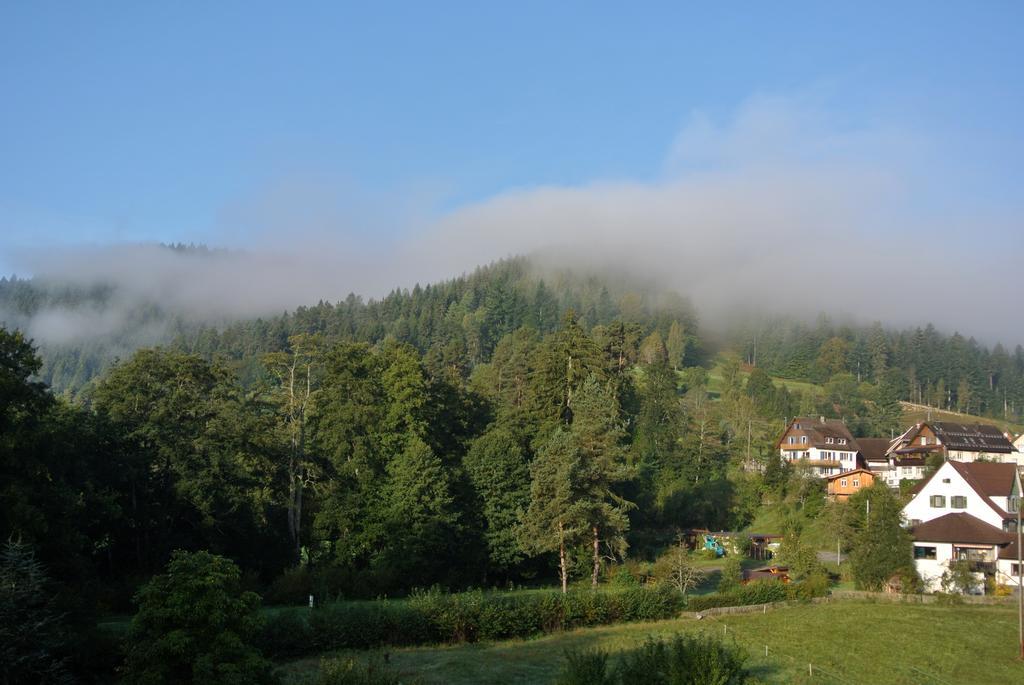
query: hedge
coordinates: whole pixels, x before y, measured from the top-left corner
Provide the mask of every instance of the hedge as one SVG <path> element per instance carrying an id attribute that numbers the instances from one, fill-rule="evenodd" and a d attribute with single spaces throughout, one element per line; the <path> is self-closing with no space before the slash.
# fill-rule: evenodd
<path id="1" fill-rule="evenodd" d="M 314 610 L 296 609 L 279 611 L 267 619 L 261 633 L 260 644 L 265 654 L 278 658 L 346 648 L 368 648 L 383 645 L 407 646 L 420 644 L 470 642 L 530 636 L 574 628 L 614 623 L 663 619 L 677 615 L 685 605 L 679 593 L 667 587 L 617 590 L 576 590 L 565 594 L 555 591 L 511 593 L 488 593 L 477 591 L 450 594 L 433 591 L 416 593 L 407 600 L 364 603 L 335 603 Z"/>
<path id="2" fill-rule="evenodd" d="M 775 580 L 766 580 L 753 582 L 728 592 L 689 597 L 686 606 L 686 611 L 702 611 L 713 608 L 765 604 L 779 601 L 809 599 L 827 594 L 828 584 L 809 579 L 803 582 L 788 584 Z"/>
<path id="3" fill-rule="evenodd" d="M 349 648 L 362 649 L 385 645 L 406 646 L 426 644 L 470 642 L 529 637 L 545 633 L 614 623 L 657 620 L 674 617 L 682 610 L 701 611 L 715 607 L 761 604 L 792 599 L 803 599 L 824 594 L 828 586 L 808 581 L 786 585 L 778 581 L 757 581 L 728 592 L 683 598 L 677 591 L 667 586 L 571 591 L 566 594 L 555 591 L 493 592 L 474 591 L 450 594 L 434 590 L 417 592 L 405 600 L 383 600 L 372 602 L 333 603 L 313 610 L 297 609 L 280 610 L 266 620 L 259 641 L 264 653 L 275 658 L 290 658 L 318 652 Z"/>

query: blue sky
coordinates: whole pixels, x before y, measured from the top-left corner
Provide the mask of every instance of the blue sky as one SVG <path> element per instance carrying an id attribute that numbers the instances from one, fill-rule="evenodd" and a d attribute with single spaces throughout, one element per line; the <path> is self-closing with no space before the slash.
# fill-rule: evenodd
<path id="1" fill-rule="evenodd" d="M 602 183 L 659 184 L 674 174 L 729 165 L 719 141 L 733 135 L 750 103 L 777 98 L 797 106 L 769 155 L 831 156 L 835 139 L 846 141 L 841 163 L 850 164 L 861 133 L 871 139 L 856 163 L 909 168 L 912 193 L 874 229 L 898 225 L 901 213 L 913 213 L 920 228 L 931 217 L 972 217 L 974 236 L 1020 249 L 1020 191 L 1024 153 L 1024 4 L 1008 2 L 802 3 L 343 3 L 62 3 L 4 2 L 0 16 L 0 271 L 29 271 L 22 249 L 153 240 L 243 245 L 323 210 L 322 229 L 385 247 L 439 217 L 537 188 L 573 189 Z M 742 159 L 756 164 L 761 128 L 751 126 Z M 715 140 L 710 158 L 700 154 L 706 132 Z M 805 138 L 826 142 L 802 147 Z"/>
<path id="2" fill-rule="evenodd" d="M 511 187 L 580 183 L 603 178 L 647 179 L 660 173 L 668 145 L 693 110 L 721 117 L 753 94 L 817 92 L 839 119 L 853 125 L 879 118 L 930 132 L 964 160 L 963 182 L 1001 202 L 1019 187 L 1024 113 L 1021 43 L 1024 5 L 1017 3 L 727 3 L 663 3 L 504 3 L 274 3 L 11 3 L 0 9 L 0 172 L 0 217 L 7 241 L 34 243 L 126 239 L 204 239 L 224 207 L 292 174 L 339 180 L 365 191 L 400 194 L 426 187 L 442 207 L 477 200 Z"/>

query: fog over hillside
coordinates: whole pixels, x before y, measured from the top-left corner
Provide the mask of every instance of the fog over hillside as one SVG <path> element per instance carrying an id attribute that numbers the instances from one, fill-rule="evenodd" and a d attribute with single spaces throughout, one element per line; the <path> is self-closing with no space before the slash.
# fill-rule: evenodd
<path id="1" fill-rule="evenodd" d="M 39 279 L 77 284 L 107 283 L 115 286 L 108 306 L 101 311 L 48 307 L 26 326 L 41 341 L 62 342 L 115 329 L 134 302 L 156 302 L 169 311 L 200 320 L 254 317 L 355 293 L 374 298 L 391 289 L 448 278 L 505 256 L 527 254 L 546 266 L 621 270 L 692 297 L 704 320 L 712 324 L 746 311 L 813 316 L 820 312 L 905 326 L 933 322 L 940 328 L 1010 345 L 1024 342 L 1024 319 L 1019 314 L 1019 259 L 1024 243 L 1021 214 L 968 197 L 951 199 L 958 189 L 946 186 L 943 170 L 954 164 L 937 141 L 923 140 L 894 124 L 848 127 L 806 101 L 757 96 L 723 122 L 695 113 L 667 148 L 664 165 L 648 179 L 605 179 L 579 185 L 520 188 L 444 211 L 395 212 L 382 201 L 378 217 L 364 207 L 348 216 L 348 194 L 323 191 L 252 197 L 250 207 L 224 213 L 219 236 L 230 250 L 207 253 L 180 252 L 149 244 L 111 244 L 26 250 L 8 260 Z M 1014 235 L 1010 244 L 988 236 Z"/>

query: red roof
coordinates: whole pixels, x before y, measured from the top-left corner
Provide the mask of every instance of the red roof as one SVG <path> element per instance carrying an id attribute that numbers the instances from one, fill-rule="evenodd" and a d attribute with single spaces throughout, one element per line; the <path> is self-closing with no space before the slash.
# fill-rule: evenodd
<path id="1" fill-rule="evenodd" d="M 953 466 L 975 489 L 980 495 L 1005 497 L 1009 496 L 1013 488 L 1015 477 L 1016 465 L 1012 463 L 970 462 L 964 462 L 950 461 Z"/>
<path id="2" fill-rule="evenodd" d="M 1002 545 L 1011 542 L 1011 536 L 1003 531 L 966 513 L 951 513 L 914 526 L 911 530 L 914 541 L 935 542 Z"/>
<path id="3" fill-rule="evenodd" d="M 1015 475 L 1016 465 L 1010 464 L 983 462 L 969 462 L 947 461 L 949 465 L 957 471 L 991 509 L 1004 519 L 1014 518 L 1014 516 L 995 504 L 989 497 L 996 496 L 1005 497 L 1011 494 Z M 942 470 L 940 469 L 915 485 L 911 493 L 916 495 Z"/>

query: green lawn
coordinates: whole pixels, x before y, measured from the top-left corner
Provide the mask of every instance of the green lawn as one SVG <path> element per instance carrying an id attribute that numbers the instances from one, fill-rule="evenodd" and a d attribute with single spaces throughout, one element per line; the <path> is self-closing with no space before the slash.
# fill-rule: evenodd
<path id="1" fill-rule="evenodd" d="M 404 675 L 419 677 L 427 684 L 518 684 L 551 682 L 562 665 L 564 650 L 600 648 L 614 652 L 640 645 L 647 637 L 683 632 L 704 632 L 734 641 L 748 651 L 751 667 L 764 683 L 890 683 L 951 685 L 1024 682 L 1024 664 L 1016 659 L 1017 624 L 1014 607 L 959 606 L 949 607 L 844 601 L 823 605 L 805 605 L 757 613 L 695 619 L 690 618 L 585 629 L 538 638 L 489 644 L 397 649 L 388 651 L 389 662 Z M 287 682 L 294 683 L 317 668 L 318 657 L 290 663 L 281 668 Z M 813 677 L 808 675 L 808 662 L 814 667 Z"/>

